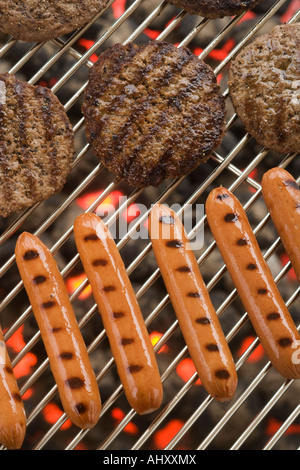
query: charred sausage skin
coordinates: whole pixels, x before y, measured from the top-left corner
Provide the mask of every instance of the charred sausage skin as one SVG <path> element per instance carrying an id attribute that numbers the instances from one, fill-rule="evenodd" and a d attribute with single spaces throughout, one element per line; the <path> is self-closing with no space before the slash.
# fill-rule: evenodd
<path id="1" fill-rule="evenodd" d="M 220 187 L 211 191 L 206 202 L 206 213 L 209 226 L 240 297 L 264 349 L 272 364 L 283 377 L 297 380 L 300 376 L 300 364 L 293 360 L 296 346 L 299 348 L 300 336 L 289 312 L 281 296 L 267 264 L 264 259 L 243 207 L 237 198 L 227 189 Z"/>
<path id="2" fill-rule="evenodd" d="M 63 407 L 68 417 L 74 424 L 83 429 L 91 428 L 98 422 L 101 410 L 101 400 L 97 382 L 82 335 L 80 330 L 61 275 L 56 262 L 51 253 L 39 238 L 24 231 L 18 238 L 15 250 L 17 265 L 42 337 L 49 360 L 51 369 L 56 382 Z"/>
<path id="3" fill-rule="evenodd" d="M 197 261 L 193 252 L 181 221 L 174 211 L 165 205 L 157 204 L 152 208 L 149 220 L 149 231 L 154 253 L 177 318 L 182 333 L 202 384 L 210 395 L 220 402 L 230 400 L 234 395 L 237 385 L 237 374 L 232 356 L 200 271 Z"/>
<path id="4" fill-rule="evenodd" d="M 139 305 L 119 251 L 108 229 L 102 220 L 96 215 L 92 213 L 86 213 L 76 217 L 74 225 L 74 232 L 77 249 L 85 271 L 90 282 L 95 300 L 97 304 L 110 345 L 120 379 L 128 402 L 139 415 L 147 414 L 159 408 L 163 397 L 162 384 L 154 351 Z"/>

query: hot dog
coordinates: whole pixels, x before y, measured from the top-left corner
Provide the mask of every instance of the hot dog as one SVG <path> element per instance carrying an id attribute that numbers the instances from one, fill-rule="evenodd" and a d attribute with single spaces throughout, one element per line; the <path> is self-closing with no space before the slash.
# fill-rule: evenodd
<path id="1" fill-rule="evenodd" d="M 80 428 L 84 429 L 93 427 L 98 421 L 101 410 L 101 402 L 99 390 L 95 375 L 90 362 L 89 356 L 67 293 L 65 285 L 55 260 L 48 248 L 35 236 L 24 231 L 18 238 L 15 249 L 16 261 L 25 288 L 47 352 L 51 369 L 57 385 L 60 397 L 64 410 L 71 421 Z"/>
<path id="2" fill-rule="evenodd" d="M 295 348 L 299 348 L 300 336 L 289 312 L 281 296 L 267 264 L 264 259 L 243 207 L 236 197 L 227 189 L 220 187 L 211 191 L 206 202 L 206 209 L 207 221 L 242 302 L 264 349 L 275 369 L 287 379 L 296 379 L 300 377 L 300 364 L 294 358 Z"/>
<path id="3" fill-rule="evenodd" d="M 293 267 L 299 282 L 300 282 L 300 193 L 300 189 L 296 181 L 289 172 L 281 168 L 275 167 L 266 172 L 263 176 L 262 181 L 262 191 L 263 197 L 270 214 L 272 220 L 280 237 L 284 247 Z"/>
<path id="4" fill-rule="evenodd" d="M 230 400 L 233 396 L 237 386 L 237 373 L 231 353 L 212 303 L 197 262 L 182 224 L 175 212 L 166 206 L 157 203 L 151 210 L 148 227 L 154 253 L 177 318 L 182 333 L 202 384 L 210 395 L 220 402 Z"/>
<path id="5" fill-rule="evenodd" d="M 1 327 L 0 328 L 0 443 L 8 449 L 20 449 L 23 443 L 26 431 L 26 418 L 24 406 L 13 370 L 4 339 Z"/>
<path id="6" fill-rule="evenodd" d="M 143 319 L 141 311 L 118 249 L 107 227 L 99 217 L 91 213 L 87 213 L 76 217 L 74 225 L 74 232 L 77 249 L 85 271 L 90 282 L 95 300 L 97 304 L 110 345 L 117 369 L 127 400 L 135 411 L 139 414 L 149 413 L 159 408 L 162 400 L 162 385 L 153 347 Z"/>

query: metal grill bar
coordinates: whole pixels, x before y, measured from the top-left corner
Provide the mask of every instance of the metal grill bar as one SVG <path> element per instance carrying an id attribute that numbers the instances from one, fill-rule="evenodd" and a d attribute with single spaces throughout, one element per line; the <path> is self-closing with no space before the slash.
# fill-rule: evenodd
<path id="1" fill-rule="evenodd" d="M 113 4 L 111 0 L 106 9 L 99 13 L 89 24 L 77 31 L 65 42 L 58 39 L 50 42 L 58 49 L 28 81 L 34 85 L 62 58 L 68 56 L 75 62 L 51 89 L 58 94 L 82 67 L 91 68 L 91 55 L 99 52 L 107 40 L 114 35 L 142 4 L 144 0 L 135 0 L 115 22 L 97 39 L 92 47 L 82 54 L 75 47 L 77 41 L 102 14 Z M 187 197 L 179 213 L 183 212 L 187 206 L 194 203 L 225 173 L 235 178 L 229 189 L 235 192 L 243 182 L 256 191 L 244 206 L 246 211 L 250 210 L 261 195 L 261 186 L 249 175 L 268 156 L 268 150 L 262 149 L 242 171 L 234 163 L 234 159 L 251 141 L 251 137 L 246 133 L 224 158 L 216 152 L 211 158 L 217 166 L 191 196 Z M 134 450 L 142 448 L 170 416 L 195 385 L 198 377 L 195 373 L 159 412 L 130 448 Z M 207 448 L 273 368 L 267 363 L 238 398 L 234 400 L 222 417 L 198 446 L 198 451 Z M 103 173 L 103 166 L 99 163 L 34 232 L 37 236 L 41 236 L 54 225 L 83 191 Z M 215 74 L 219 75 L 236 55 L 260 30 L 287 1 L 278 0 L 255 24 L 215 69 Z M 280 399 L 292 385 L 294 381 L 285 381 L 250 424 L 245 423 L 245 430 L 231 447 L 232 451 L 240 448 Z M 207 396 L 187 419 L 182 427 L 164 449 L 174 449 L 214 402 Z M 209 55 L 237 25 L 246 14 L 242 14 L 229 20 L 210 43 L 204 48 L 199 57 L 206 60 Z M 122 43 L 132 42 L 163 13 L 170 7 L 164 0 L 145 18 Z M 114 444 L 126 427 L 137 415 L 130 409 L 116 427 L 97 446 L 98 450 L 105 449 Z M 22 212 L 0 236 L 0 246 L 4 245 L 16 231 L 33 215 L 39 204 Z M 29 430 L 44 408 L 58 394 L 55 384 L 30 412 L 27 422 Z M 265 446 L 265 450 L 273 448 L 300 413 L 298 405 Z M 33 449 L 43 449 L 59 431 L 68 418 L 63 414 L 35 445 Z M 17 73 L 43 49 L 44 44 L 35 44 L 9 69 L 10 73 Z M 119 218 L 132 203 L 139 200 L 144 190 L 137 190 L 132 192 L 126 202 L 121 205 L 107 223 L 109 227 Z M 49 367 L 49 360 L 45 359 L 21 387 L 22 394 L 29 390 Z M 30 318 L 32 311 L 29 305 L 4 334 L 7 341 Z M 181 360 L 189 355 L 186 345 L 168 365 L 161 377 L 165 385 Z M 156 39 L 165 41 L 188 15 L 181 10 Z M 118 243 L 118 248 L 122 250 L 148 217 L 150 208 L 133 225 Z M 211 20 L 199 18 L 199 22 L 180 43 L 178 47 L 189 45 L 194 38 L 198 37 Z M 104 403 L 99 425 L 124 392 L 120 384 Z M 14 368 L 40 340 L 40 334 L 38 330 L 12 361 Z M 151 245 L 149 242 L 129 265 L 127 271 L 130 276 L 144 261 L 151 252 Z M 94 211 L 119 185 L 113 180 L 85 211 Z M 156 268 L 136 293 L 140 301 L 160 277 L 160 271 Z M 165 295 L 144 320 L 149 327 L 169 303 L 169 296 Z M 69 226 L 49 250 L 54 254 L 59 253 L 73 234 L 73 227 Z M 0 315 L 24 288 L 20 280 L 0 303 Z M 178 329 L 178 323 L 176 319 L 168 328 L 155 346 L 156 353 L 165 345 Z M 84 81 L 64 105 L 67 113 L 81 100 L 87 81 Z M 171 182 L 153 202 L 165 202 L 182 182 L 183 178 Z M 249 319 L 245 312 L 226 336 L 229 344 Z M 216 311 L 220 318 L 229 306 L 238 298 L 234 288 Z M 239 371 L 259 343 L 256 338 L 235 364 Z M 227 272 L 224 264 L 206 284 L 211 292 Z M 92 430 L 79 430 L 65 448 L 74 449 Z M 107 337 L 103 329 L 88 346 L 89 355 L 93 354 Z M 197 260 L 201 268 L 217 247 L 213 241 L 203 252 Z M 16 259 L 12 254 L 0 268 L 0 278 L 8 275 Z M 79 324 L 81 330 L 98 311 L 95 304 L 82 316 Z M 102 381 L 115 365 L 112 357 L 97 375 L 100 388 Z M 77 253 L 61 271 L 65 280 L 79 261 Z M 89 152 L 89 147 L 86 143 L 78 152 L 73 165 L 74 170 Z M 11 39 L 0 48 L 0 57 L 5 57 L 18 42 Z M 89 283 L 86 279 L 76 289 L 70 297 L 71 303 L 75 302 Z M 267 261 L 282 243 L 278 237 L 263 255 Z M 191 238 L 207 224 L 205 215 L 187 235 Z M 274 278 L 278 285 L 291 268 L 289 261 Z M 254 232 L 257 236 L 270 220 L 269 213 L 255 227 Z M 285 303 L 290 307 L 299 297 L 300 289 L 298 287 Z M 74 126 L 76 138 L 85 123 L 80 115 Z M 296 155 L 288 155 L 281 161 L 280 166 L 285 167 L 292 163 Z M 237 118 L 234 113 L 227 121 L 226 131 L 230 131 Z M 300 10 L 289 21 L 298 22 L 300 15 Z M 228 98 L 228 88 L 223 95 Z"/>

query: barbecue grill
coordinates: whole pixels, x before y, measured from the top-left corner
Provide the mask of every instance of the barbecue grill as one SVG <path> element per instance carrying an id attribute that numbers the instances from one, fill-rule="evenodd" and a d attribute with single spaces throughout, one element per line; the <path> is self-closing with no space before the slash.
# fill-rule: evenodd
<path id="1" fill-rule="evenodd" d="M 299 162 L 296 154 L 282 156 L 259 146 L 246 132 L 231 106 L 227 85 L 227 73 L 230 62 L 242 48 L 256 36 L 270 30 L 276 24 L 300 21 L 300 0 L 266 0 L 253 10 L 231 18 L 210 20 L 188 13 L 161 0 L 110 0 L 109 4 L 89 24 L 69 35 L 41 44 L 24 43 L 4 35 L 0 36 L 0 73 L 9 72 L 30 83 L 48 86 L 61 100 L 74 127 L 76 153 L 72 171 L 63 190 L 48 200 L 1 221 L 0 248 L 0 321 L 27 413 L 27 430 L 23 450 L 210 450 L 295 450 L 299 448 L 300 421 L 299 382 L 282 378 L 271 366 L 254 332 L 207 226 L 205 215 L 196 217 L 194 207 L 203 205 L 210 190 L 223 184 L 237 195 L 246 209 L 255 234 L 281 293 L 297 325 L 300 319 L 300 288 L 262 199 L 260 182 L 263 172 L 274 166 L 285 167 L 297 179 L 300 173 Z M 213 67 L 227 102 L 226 134 L 220 147 L 207 162 L 184 178 L 166 181 L 157 188 L 133 189 L 117 181 L 94 157 L 85 139 L 84 124 L 81 107 L 89 70 L 101 52 L 113 43 L 144 42 L 150 39 L 168 41 L 179 47 L 186 46 Z M 125 229 L 116 235 L 116 241 L 137 295 L 155 349 L 164 387 L 164 399 L 159 411 L 140 417 L 128 405 L 119 380 L 103 326 L 75 247 L 72 228 L 75 217 L 85 211 L 94 211 L 102 216 L 113 231 L 120 221 Z M 150 208 L 156 202 L 177 204 L 180 215 L 191 206 L 189 237 L 192 241 L 200 232 L 204 234 L 202 246 L 197 246 L 195 254 L 235 360 L 239 378 L 238 390 L 230 403 L 216 403 L 204 390 L 194 369 L 154 258 L 149 239 L 140 235 L 145 228 Z M 103 406 L 99 422 L 93 429 L 84 431 L 71 424 L 61 406 L 56 386 L 33 314 L 15 265 L 14 248 L 17 236 L 26 229 L 40 237 L 55 256 L 64 279 L 98 380 Z"/>

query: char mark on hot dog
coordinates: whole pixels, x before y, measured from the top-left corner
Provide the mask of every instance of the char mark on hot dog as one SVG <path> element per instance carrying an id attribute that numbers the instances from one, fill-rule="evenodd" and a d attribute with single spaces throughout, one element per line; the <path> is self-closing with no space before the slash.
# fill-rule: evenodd
<path id="1" fill-rule="evenodd" d="M 300 207 L 300 190 L 297 182 L 287 170 L 275 166 L 264 174 L 262 180 L 262 189 L 263 197 L 270 214 L 272 220 L 282 242 L 284 250 L 289 258 L 298 280 L 300 282 L 300 248 L 299 237 L 300 215 L 299 209 Z"/>
<path id="2" fill-rule="evenodd" d="M 220 187 L 211 191 L 206 202 L 206 212 L 208 223 L 225 263 L 248 314 L 270 360 L 274 366 L 285 378 L 300 378 L 300 368 L 293 360 L 293 347 L 300 339 L 300 335 L 280 294 L 267 264 L 263 257 L 242 205 L 234 195 L 224 188 Z M 224 230 L 223 222 L 227 223 L 226 218 L 229 208 L 236 216 L 230 230 Z"/>
<path id="3" fill-rule="evenodd" d="M 15 251 L 17 265 L 26 290 L 49 358 L 50 366 L 56 382 L 63 407 L 67 415 L 73 423 L 83 429 L 93 427 L 99 419 L 101 408 L 101 401 L 95 375 L 91 365 L 85 343 L 83 339 L 62 278 L 57 265 L 51 253 L 43 243 L 34 235 L 25 232 L 18 237 Z"/>
<path id="4" fill-rule="evenodd" d="M 216 399 L 220 401 L 226 401 L 231 399 L 237 386 L 237 377 L 234 363 L 230 351 L 200 272 L 197 262 L 190 246 L 183 226 L 177 214 L 166 206 L 156 204 L 152 209 L 149 220 L 149 231 L 155 256 L 172 303 L 182 333 L 202 384 L 208 392 Z M 172 220 L 172 224 L 162 223 L 163 220 L 168 221 Z"/>
<path id="5" fill-rule="evenodd" d="M 85 213 L 75 219 L 74 230 L 76 245 L 85 271 L 92 287 L 93 294 L 95 298 L 111 348 L 119 376 L 123 386 L 125 394 L 130 404 L 137 413 L 142 414 L 150 413 L 159 407 L 162 399 L 162 385 L 153 348 L 133 288 L 129 279 L 123 262 L 117 247 L 108 229 L 99 217 L 91 213 Z"/>

